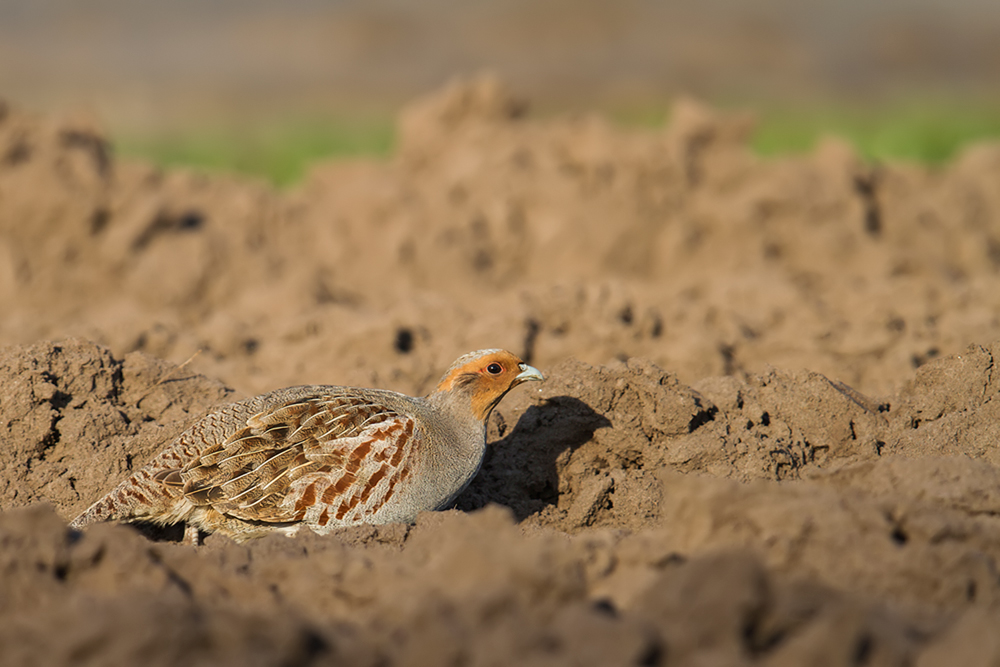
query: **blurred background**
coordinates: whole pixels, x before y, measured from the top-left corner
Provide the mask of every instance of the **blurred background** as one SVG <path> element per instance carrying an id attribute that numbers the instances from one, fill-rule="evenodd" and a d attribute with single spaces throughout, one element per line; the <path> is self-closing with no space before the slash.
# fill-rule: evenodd
<path id="1" fill-rule="evenodd" d="M 285 0 L 281 3 L 258 0 L 0 0 L 0 97 L 32 111 L 92 115 L 111 135 L 119 152 L 162 162 L 257 173 L 279 184 L 294 183 L 310 160 L 328 156 L 389 153 L 393 143 L 393 116 L 404 102 L 457 76 L 492 70 L 530 100 L 535 114 L 598 110 L 625 124 L 661 124 L 677 95 L 694 95 L 721 107 L 751 109 L 759 117 L 754 146 L 763 153 L 805 150 L 824 132 L 847 136 L 868 157 L 940 161 L 971 139 L 1000 136 L 1000 3 L 995 0 L 707 0 L 695 3 L 642 0 Z"/>

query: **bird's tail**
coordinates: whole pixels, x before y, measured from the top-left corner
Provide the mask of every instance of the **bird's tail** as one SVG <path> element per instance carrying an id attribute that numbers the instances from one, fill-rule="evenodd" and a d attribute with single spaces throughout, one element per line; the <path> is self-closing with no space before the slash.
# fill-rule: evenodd
<path id="1" fill-rule="evenodd" d="M 165 475 L 174 470 L 161 454 L 147 465 L 133 474 L 71 521 L 69 527 L 78 530 L 93 523 L 110 521 L 125 522 L 149 520 L 158 523 L 174 523 L 183 519 L 172 515 L 177 511 L 178 502 L 183 496 L 182 490 L 173 485 L 162 483 Z M 168 462 L 176 465 L 175 461 Z"/>

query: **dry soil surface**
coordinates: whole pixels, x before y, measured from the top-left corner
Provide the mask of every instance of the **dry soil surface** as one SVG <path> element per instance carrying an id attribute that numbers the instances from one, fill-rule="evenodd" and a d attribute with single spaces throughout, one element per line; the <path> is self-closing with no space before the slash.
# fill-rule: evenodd
<path id="1" fill-rule="evenodd" d="M 977 145 L 943 168 L 865 164 L 846 146 L 829 140 L 808 156 L 761 160 L 745 144 L 752 122 L 681 101 L 664 129 L 626 132 L 594 116 L 534 121 L 498 82 L 478 79 L 416 101 L 400 117 L 398 150 L 391 160 L 318 164 L 302 187 L 283 193 L 241 178 L 170 171 L 118 161 L 99 131 L 79 122 L 41 118 L 0 107 L 0 619 L 0 663 L 15 665 L 992 665 L 1000 661 L 1000 373 L 1000 145 Z M 506 346 L 546 372 L 548 381 L 512 391 L 491 418 L 487 463 L 452 511 L 423 514 L 416 524 L 344 529 L 330 536 L 274 537 L 239 545 L 214 535 L 195 548 L 131 527 L 100 525 L 75 533 L 65 523 L 213 406 L 280 386 L 309 383 L 360 384 L 423 394 L 453 358 L 474 348 Z"/>

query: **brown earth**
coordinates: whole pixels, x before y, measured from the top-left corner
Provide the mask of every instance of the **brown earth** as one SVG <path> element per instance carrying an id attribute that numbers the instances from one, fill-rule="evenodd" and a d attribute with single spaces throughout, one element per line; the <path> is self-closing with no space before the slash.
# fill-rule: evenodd
<path id="1" fill-rule="evenodd" d="M 680 102 L 668 128 L 625 132 L 593 116 L 538 122 L 495 81 L 457 85 L 412 105 L 401 117 L 399 149 L 391 161 L 319 164 L 305 185 L 286 193 L 233 177 L 162 171 L 116 160 L 100 132 L 80 122 L 41 119 L 4 107 L 0 115 L 0 432 L 0 660 L 3 664 L 498 665 L 986 665 L 1000 662 L 1000 454 L 995 357 L 1000 348 L 1000 146 L 975 145 L 945 168 L 864 164 L 844 145 L 830 141 L 808 156 L 763 160 L 745 147 L 751 121 Z M 197 549 L 118 525 L 69 532 L 66 522 L 213 405 L 279 386 L 312 382 L 375 385 L 421 394 L 458 353 L 485 346 L 507 346 L 547 372 L 548 382 L 512 392 L 491 419 L 487 463 L 454 511 L 422 515 L 415 526 L 360 527 L 325 537 L 269 538 L 240 546 L 216 536 Z"/>

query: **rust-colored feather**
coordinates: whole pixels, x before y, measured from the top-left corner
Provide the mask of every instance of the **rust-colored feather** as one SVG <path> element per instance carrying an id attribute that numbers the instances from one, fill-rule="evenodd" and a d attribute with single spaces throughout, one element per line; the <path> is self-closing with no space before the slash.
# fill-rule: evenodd
<path id="1" fill-rule="evenodd" d="M 179 471 L 170 471 L 163 480 L 181 478 L 185 497 L 196 506 L 209 505 L 218 511 L 244 520 L 281 523 L 295 521 L 299 515 L 335 516 L 342 521 L 352 510 L 370 514 L 376 512 L 399 479 L 405 451 L 414 452 L 410 442 L 416 429 L 414 421 L 361 396 L 341 395 L 334 397 L 318 395 L 280 404 L 248 418 L 246 427 L 237 431 L 224 442 L 206 449 Z"/>

